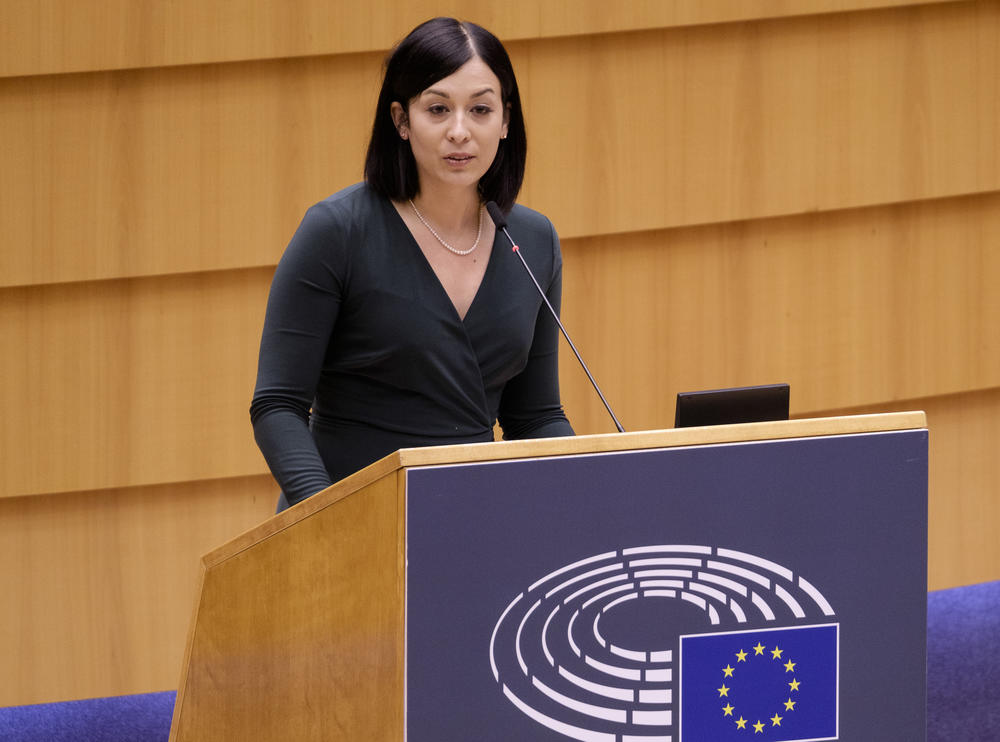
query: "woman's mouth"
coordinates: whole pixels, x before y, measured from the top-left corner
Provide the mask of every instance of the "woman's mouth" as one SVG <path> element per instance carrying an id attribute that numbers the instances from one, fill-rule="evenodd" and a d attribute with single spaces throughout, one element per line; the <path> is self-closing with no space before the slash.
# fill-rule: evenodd
<path id="1" fill-rule="evenodd" d="M 458 153 L 454 154 L 450 154 L 444 157 L 445 161 L 452 165 L 460 166 L 466 164 L 475 158 L 472 154 Z"/>

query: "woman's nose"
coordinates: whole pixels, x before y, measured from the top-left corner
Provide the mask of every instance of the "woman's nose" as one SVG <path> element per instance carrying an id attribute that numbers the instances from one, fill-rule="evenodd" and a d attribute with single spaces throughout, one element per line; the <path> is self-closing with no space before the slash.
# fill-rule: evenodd
<path id="1" fill-rule="evenodd" d="M 453 119 L 448 131 L 448 137 L 450 141 L 460 142 L 469 139 L 469 133 L 463 113 L 457 113 Z"/>

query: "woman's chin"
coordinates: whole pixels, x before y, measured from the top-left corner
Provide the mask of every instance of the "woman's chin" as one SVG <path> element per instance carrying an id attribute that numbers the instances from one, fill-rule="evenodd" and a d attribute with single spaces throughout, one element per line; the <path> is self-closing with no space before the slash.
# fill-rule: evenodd
<path id="1" fill-rule="evenodd" d="M 484 173 L 472 168 L 458 170 L 450 168 L 430 178 L 434 183 L 450 188 L 473 188 L 477 187 L 480 179 Z M 424 185 L 422 178 L 422 185 Z"/>

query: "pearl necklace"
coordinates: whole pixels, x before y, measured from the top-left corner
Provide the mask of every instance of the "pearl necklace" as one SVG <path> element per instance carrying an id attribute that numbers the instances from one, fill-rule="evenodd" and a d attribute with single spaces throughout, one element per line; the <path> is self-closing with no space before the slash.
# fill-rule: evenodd
<path id="1" fill-rule="evenodd" d="M 482 206 L 479 210 L 479 215 L 477 235 L 475 241 L 470 248 L 464 250 L 460 250 L 454 247 L 444 240 L 440 236 L 427 221 L 417 208 L 412 199 L 409 199 L 409 204 L 420 221 L 425 226 L 441 245 L 451 252 L 457 255 L 462 256 L 468 255 L 477 248 L 481 238 L 483 221 L 482 216 Z"/>

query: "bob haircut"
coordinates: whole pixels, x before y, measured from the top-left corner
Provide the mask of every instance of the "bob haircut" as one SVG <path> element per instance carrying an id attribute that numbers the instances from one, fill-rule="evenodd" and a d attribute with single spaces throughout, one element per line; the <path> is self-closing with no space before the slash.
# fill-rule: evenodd
<path id="1" fill-rule="evenodd" d="M 493 163 L 479 181 L 478 189 L 483 202 L 495 201 L 505 213 L 513 207 L 524 177 L 527 147 L 526 135 L 519 93 L 513 69 L 506 50 L 495 36 L 480 26 L 450 18 L 439 17 L 427 21 L 418 26 L 394 48 L 385 62 L 385 75 L 379 96 L 364 170 L 365 180 L 375 191 L 392 200 L 401 201 L 415 197 L 419 191 L 418 171 L 409 143 L 401 138 L 391 116 L 391 104 L 398 101 L 408 113 L 410 101 L 436 82 L 452 74 L 472 58 L 478 57 L 491 69 L 500 82 L 502 103 L 508 114 L 508 137 L 501 140 Z"/>

